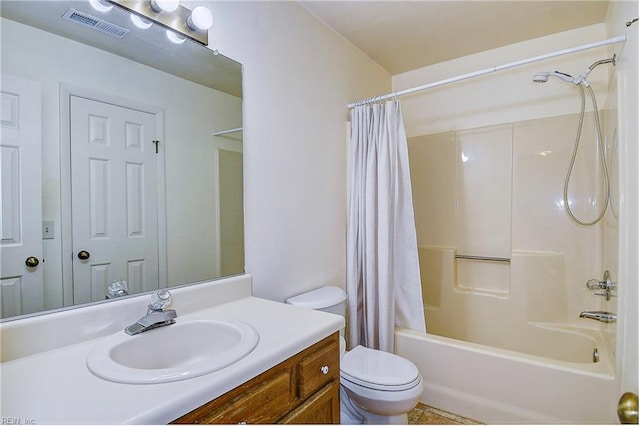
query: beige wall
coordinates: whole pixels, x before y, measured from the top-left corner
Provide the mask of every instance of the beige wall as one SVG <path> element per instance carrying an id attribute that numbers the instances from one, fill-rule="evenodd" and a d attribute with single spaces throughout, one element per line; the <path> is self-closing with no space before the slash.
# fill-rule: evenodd
<path id="1" fill-rule="evenodd" d="M 333 284 L 343 286 L 345 281 L 346 183 L 347 144 L 345 127 L 348 116 L 347 103 L 390 90 L 390 75 L 371 60 L 321 23 L 295 2 L 205 2 L 215 16 L 214 28 L 210 32 L 210 46 L 243 64 L 244 128 L 246 271 L 253 275 L 253 295 L 278 300 L 322 285 Z"/>
<path id="2" fill-rule="evenodd" d="M 530 330 L 529 322 L 569 324 L 597 329 L 599 324 L 577 318 L 581 310 L 599 310 L 605 308 L 604 299 L 593 295 L 585 289 L 584 283 L 591 278 L 602 276 L 601 247 L 597 245 L 603 226 L 581 227 L 570 222 L 562 205 L 563 184 L 567 166 L 573 150 L 577 114 L 560 116 L 409 138 L 409 151 L 428 329 L 431 333 L 504 348 L 520 348 L 526 346 L 525 330 Z M 597 216 L 601 203 L 595 207 L 586 202 L 598 184 L 593 167 L 598 164 L 593 113 L 587 113 L 580 151 L 572 175 L 569 197 L 575 214 L 584 220 Z M 455 254 L 510 258 L 510 263 L 452 259 Z"/>

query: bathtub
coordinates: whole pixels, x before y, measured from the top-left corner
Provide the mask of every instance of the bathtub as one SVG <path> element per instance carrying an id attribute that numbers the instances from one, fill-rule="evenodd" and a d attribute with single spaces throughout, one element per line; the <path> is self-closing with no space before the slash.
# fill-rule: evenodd
<path id="1" fill-rule="evenodd" d="M 429 335 L 399 328 L 396 332 L 396 352 L 414 362 L 422 373 L 425 387 L 421 402 L 487 423 L 568 424 L 617 423 L 617 394 L 615 376 L 615 324 L 604 324 L 578 318 L 581 310 L 595 309 L 602 301 L 587 292 L 584 286 L 585 277 L 578 277 L 565 284 L 564 277 L 576 275 L 574 270 L 567 270 L 569 264 L 564 253 L 552 252 L 512 251 L 509 262 L 482 262 L 457 259 L 455 247 L 424 247 L 419 248 L 424 309 Z M 598 362 L 594 362 L 594 352 L 597 348 Z"/>
<path id="2" fill-rule="evenodd" d="M 425 388 L 420 402 L 486 423 L 497 424 L 618 424 L 616 413 L 616 393 L 612 353 L 608 350 L 604 335 L 597 331 L 553 324 L 529 323 L 531 334 L 519 339 L 533 349 L 533 354 L 510 349 L 498 348 L 405 329 L 396 329 L 395 352 L 415 363 L 422 374 Z M 592 351 L 598 347 L 598 362 L 594 362 Z"/>

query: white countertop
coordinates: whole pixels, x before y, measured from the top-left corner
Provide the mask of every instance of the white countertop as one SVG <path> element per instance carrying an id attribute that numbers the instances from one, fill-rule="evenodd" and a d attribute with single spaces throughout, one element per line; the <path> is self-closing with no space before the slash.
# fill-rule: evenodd
<path id="1" fill-rule="evenodd" d="M 123 384 L 107 381 L 94 376 L 86 367 L 87 354 L 102 337 L 16 359 L 2 363 L 0 371 L 1 387 L 1 415 L 3 419 L 13 419 L 13 424 L 109 424 L 132 423 L 165 424 L 219 396 L 272 367 L 343 327 L 344 319 L 340 316 L 305 309 L 254 297 L 245 297 L 237 300 L 182 315 L 178 312 L 177 322 L 199 319 L 235 320 L 251 324 L 260 333 L 260 340 L 256 348 L 249 355 L 227 368 L 202 376 L 182 381 L 157 384 Z"/>

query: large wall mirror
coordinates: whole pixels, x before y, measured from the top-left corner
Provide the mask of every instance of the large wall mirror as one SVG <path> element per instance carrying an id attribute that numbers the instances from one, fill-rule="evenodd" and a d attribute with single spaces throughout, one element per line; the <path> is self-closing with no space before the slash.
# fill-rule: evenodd
<path id="1" fill-rule="evenodd" d="M 3 319 L 95 302 L 118 300 L 115 282 L 126 282 L 128 295 L 208 280 L 244 272 L 242 169 L 242 65 L 190 39 L 178 45 L 167 38 L 165 29 L 155 24 L 145 30 L 134 26 L 127 11 L 116 5 L 106 12 L 96 11 L 88 1 L 1 1 L 2 132 L 1 137 L 1 307 Z M 128 30 L 122 38 L 89 27 L 69 17 L 71 9 Z"/>

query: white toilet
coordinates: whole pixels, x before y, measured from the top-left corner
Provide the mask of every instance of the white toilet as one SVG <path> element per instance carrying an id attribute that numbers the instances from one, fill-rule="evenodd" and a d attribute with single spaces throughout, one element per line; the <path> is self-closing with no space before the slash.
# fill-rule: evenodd
<path id="1" fill-rule="evenodd" d="M 416 406 L 423 389 L 422 378 L 417 368 L 412 362 L 397 355 L 361 346 L 357 346 L 350 351 L 343 354 L 341 358 L 341 424 L 408 424 L 407 413 Z M 338 287 L 324 287 L 287 299 L 286 303 L 296 306 L 328 312 L 345 316 L 346 310 L 346 293 Z M 344 337 L 341 336 L 341 349 L 344 353 Z"/>

